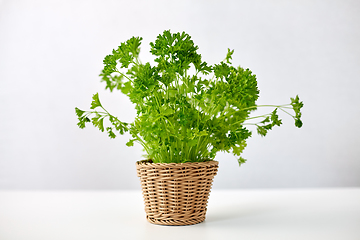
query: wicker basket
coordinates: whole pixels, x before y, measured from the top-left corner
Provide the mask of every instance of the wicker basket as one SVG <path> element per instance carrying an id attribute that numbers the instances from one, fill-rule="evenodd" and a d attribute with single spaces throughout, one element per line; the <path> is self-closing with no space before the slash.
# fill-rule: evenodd
<path id="1" fill-rule="evenodd" d="M 152 163 L 150 160 L 136 162 L 137 174 L 140 178 L 145 204 L 145 209 L 148 221 L 155 224 L 168 225 L 189 225 L 199 223 L 205 220 L 205 216 L 207 208 L 207 203 L 213 179 L 217 173 L 218 165 L 218 161 L 212 161 L 188 163 Z"/>

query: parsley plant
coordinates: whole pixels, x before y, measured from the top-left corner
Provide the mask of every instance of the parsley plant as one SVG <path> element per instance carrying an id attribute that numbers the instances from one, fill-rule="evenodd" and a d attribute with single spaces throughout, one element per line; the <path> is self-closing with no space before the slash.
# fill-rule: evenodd
<path id="1" fill-rule="evenodd" d="M 132 137 L 125 145 L 132 146 L 136 141 L 142 145 L 147 154 L 147 158 L 156 163 L 167 163 L 200 162 L 215 158 L 217 152 L 222 151 L 231 152 L 238 157 L 239 164 L 245 163 L 245 159 L 240 156 L 246 146 L 246 141 L 252 134 L 245 126 L 252 124 L 256 126 L 258 135 L 264 136 L 275 126 L 280 126 L 282 122 L 277 111 L 285 112 L 295 120 L 295 126 L 300 128 L 302 124 L 300 111 L 303 105 L 298 96 L 291 98 L 291 103 L 284 105 L 255 105 L 259 94 L 256 77 L 250 70 L 232 66 L 231 62 L 233 51 L 228 50 L 225 59 L 218 64 L 211 66 L 202 60 L 201 55 L 197 53 L 198 47 L 194 44 L 189 35 L 184 32 L 174 34 L 169 31 L 164 31 L 155 41 L 150 43 L 152 53 L 155 57 L 155 66 L 148 63 L 142 63 L 139 58 L 142 37 L 133 37 L 122 44 L 103 60 L 104 67 L 100 75 L 106 86 L 111 92 L 116 89 L 127 95 L 134 104 L 138 114 L 133 123 L 125 123 L 109 113 L 101 103 L 97 93 L 93 95 L 90 111 L 75 109 L 79 120 L 78 126 L 83 129 L 86 123 L 90 122 L 102 132 L 106 131 L 110 138 L 114 138 L 119 134 L 129 132 Z M 264 115 L 249 118 L 250 113 L 259 107 L 273 107 L 273 111 Z M 105 118 L 110 123 L 105 127 L 104 122 Z M 259 121 L 255 123 L 247 122 L 254 119 Z M 294 115 L 288 111 L 293 109 Z"/>

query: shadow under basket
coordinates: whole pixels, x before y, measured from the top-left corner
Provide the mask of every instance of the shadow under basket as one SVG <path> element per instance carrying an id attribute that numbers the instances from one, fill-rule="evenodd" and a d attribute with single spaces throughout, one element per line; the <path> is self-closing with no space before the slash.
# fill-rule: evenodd
<path id="1" fill-rule="evenodd" d="M 205 220 L 208 199 L 214 177 L 217 173 L 218 165 L 217 161 L 179 163 L 154 163 L 150 160 L 143 160 L 136 163 L 137 174 L 140 178 L 144 199 L 147 219 L 150 223 L 164 225 L 190 225 L 199 223 Z"/>

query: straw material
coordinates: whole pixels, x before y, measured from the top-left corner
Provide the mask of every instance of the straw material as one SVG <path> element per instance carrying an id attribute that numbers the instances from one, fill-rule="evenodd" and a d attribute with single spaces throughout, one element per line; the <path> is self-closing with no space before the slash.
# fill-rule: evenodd
<path id="1" fill-rule="evenodd" d="M 145 204 L 145 209 L 148 221 L 155 224 L 166 225 L 189 225 L 199 223 L 205 220 L 205 216 L 207 208 L 207 203 L 212 183 L 214 177 L 217 173 L 218 165 L 217 161 L 198 162 L 186 163 L 152 163 L 150 160 L 136 162 L 137 174 L 140 178 Z"/>

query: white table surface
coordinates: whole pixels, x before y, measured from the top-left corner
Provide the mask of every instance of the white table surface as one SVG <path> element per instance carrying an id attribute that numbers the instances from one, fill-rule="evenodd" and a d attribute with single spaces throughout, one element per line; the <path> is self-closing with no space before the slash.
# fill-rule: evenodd
<path id="1" fill-rule="evenodd" d="M 148 240 L 205 239 L 242 239 L 246 240 L 257 239 L 293 240 L 298 239 L 304 240 L 313 239 L 320 240 L 325 239 L 360 240 L 360 188 L 347 188 L 343 189 L 294 189 L 260 190 L 213 190 L 210 195 L 206 221 L 197 225 L 185 226 L 162 226 L 150 224 L 146 221 L 141 191 L 0 191 L 0 240 L 83 240 L 144 239 Z"/>

